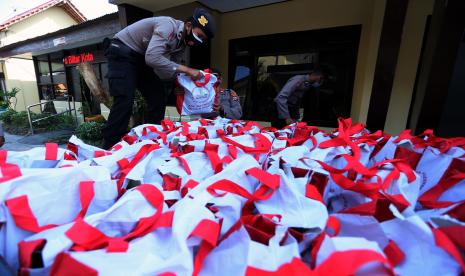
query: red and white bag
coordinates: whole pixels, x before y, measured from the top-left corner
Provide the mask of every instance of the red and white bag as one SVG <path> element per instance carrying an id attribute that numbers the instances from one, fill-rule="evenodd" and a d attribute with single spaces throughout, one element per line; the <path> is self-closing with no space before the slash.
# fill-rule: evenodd
<path id="1" fill-rule="evenodd" d="M 177 100 L 176 106 L 178 111 L 181 115 L 194 115 L 199 114 L 208 113 L 213 111 L 213 107 L 216 91 L 215 93 L 214 85 L 217 81 L 216 76 L 210 73 L 202 72 L 203 76 L 200 81 L 193 81 L 190 76 L 183 74 L 178 74 L 177 80 L 178 84 L 183 88 L 185 93 L 178 95 Z"/>
<path id="2" fill-rule="evenodd" d="M 398 218 L 380 223 L 387 237 L 395 242 L 405 255 L 405 260 L 398 265 L 395 269 L 396 274 L 403 275 L 459 275 L 461 270 L 459 263 L 450 254 L 446 249 L 442 235 L 431 229 L 422 219 L 417 216 L 413 216 L 406 218 Z"/>
<path id="3" fill-rule="evenodd" d="M 43 261 L 43 266 L 46 268 L 52 265 L 56 256 L 62 252 L 73 251 L 90 251 L 104 249 L 108 252 L 126 252 L 129 246 L 128 242 L 136 238 L 141 237 L 151 232 L 159 227 L 165 227 L 171 220 L 172 214 L 164 214 L 167 208 L 162 193 L 154 186 L 146 184 L 129 191 L 122 196 L 117 202 L 104 212 L 97 213 L 78 220 L 74 222 L 40 232 L 33 236 L 29 237 L 19 246 L 21 267 L 27 269 L 31 262 L 32 254 L 36 249 L 39 250 Z M 39 243 L 44 240 L 46 242 Z"/>
<path id="4" fill-rule="evenodd" d="M 253 217 L 250 221 L 239 224 L 237 229 L 231 229 L 231 232 L 206 258 L 200 275 L 218 275 L 222 274 L 231 275 L 267 275 L 265 274 L 279 271 L 281 266 L 291 263 L 295 259 L 300 260 L 299 249 L 296 241 L 287 231 L 287 227 L 278 225 L 271 220 L 265 217 Z M 310 271 L 307 267 L 305 271 Z"/>
<path id="5" fill-rule="evenodd" d="M 88 215 L 104 211 L 113 205 L 118 195 L 115 181 L 111 180 L 109 173 L 104 167 L 76 168 L 48 169 L 24 169 L 21 176 L 2 184 L 0 191 L 1 204 L 0 223 L 0 251 L 12 267 L 17 267 L 17 244 L 22 240 L 36 233 L 70 222 Z"/>
<path id="6" fill-rule="evenodd" d="M 17 165 L 20 168 L 52 168 L 59 167 L 60 163 L 63 159 L 65 154 L 67 154 L 65 149 L 59 148 L 58 144 L 52 143 L 48 143 L 43 147 L 38 147 L 25 151 L 14 151 L 0 150 L 0 164 L 8 163 Z"/>
<path id="7" fill-rule="evenodd" d="M 328 215 L 326 207 L 322 202 L 309 198 L 305 196 L 306 183 L 300 183 L 286 176 L 282 170 L 277 170 L 275 173 L 279 176 L 280 182 L 279 188 L 276 190 L 270 198 L 264 201 L 259 201 L 255 203 L 257 210 L 263 214 L 275 214 L 281 216 L 281 223 L 288 227 L 293 227 L 309 229 L 318 229 L 323 230 L 325 226 Z"/>

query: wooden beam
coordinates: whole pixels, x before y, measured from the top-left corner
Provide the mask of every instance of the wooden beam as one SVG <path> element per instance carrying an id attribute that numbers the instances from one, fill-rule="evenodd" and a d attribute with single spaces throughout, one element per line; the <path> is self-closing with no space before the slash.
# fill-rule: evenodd
<path id="1" fill-rule="evenodd" d="M 391 95 L 400 46 L 402 38 L 403 28 L 409 0 L 386 0 L 386 4 L 381 35 L 371 95 L 367 121 L 367 127 L 372 130 L 384 129 L 386 119 Z"/>

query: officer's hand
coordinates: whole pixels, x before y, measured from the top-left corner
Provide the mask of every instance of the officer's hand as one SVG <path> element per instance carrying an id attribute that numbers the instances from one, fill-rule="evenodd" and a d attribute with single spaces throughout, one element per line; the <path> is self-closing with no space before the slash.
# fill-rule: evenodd
<path id="1" fill-rule="evenodd" d="M 188 70 L 187 75 L 189 75 L 192 79 L 193 80 L 195 81 L 201 79 L 202 75 L 202 72 L 201 74 L 200 70 L 190 68 L 190 70 Z"/>
<path id="2" fill-rule="evenodd" d="M 238 95 L 235 91 L 231 90 L 230 94 L 232 98 L 233 97 L 238 97 Z"/>
<path id="3" fill-rule="evenodd" d="M 286 118 L 285 121 L 287 125 L 293 124 L 294 122 L 295 121 L 291 118 Z"/>

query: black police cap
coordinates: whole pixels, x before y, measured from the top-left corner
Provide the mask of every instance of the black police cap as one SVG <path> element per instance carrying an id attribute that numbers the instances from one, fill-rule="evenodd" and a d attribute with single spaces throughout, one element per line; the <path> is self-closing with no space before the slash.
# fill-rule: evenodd
<path id="1" fill-rule="evenodd" d="M 214 19 L 212 15 L 206 9 L 202 8 L 196 8 L 193 13 L 193 15 L 190 20 L 195 28 L 196 27 L 197 27 L 203 30 L 207 36 L 211 39 L 215 36 L 216 28 L 215 20 Z"/>

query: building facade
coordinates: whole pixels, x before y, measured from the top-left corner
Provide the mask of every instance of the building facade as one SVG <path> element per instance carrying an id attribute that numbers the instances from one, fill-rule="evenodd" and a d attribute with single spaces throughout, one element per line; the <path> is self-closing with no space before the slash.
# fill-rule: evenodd
<path id="1" fill-rule="evenodd" d="M 14 16 L 5 21 L 0 23 L 0 52 L 4 48 L 26 40 L 78 24 L 84 22 L 86 19 L 69 0 L 52 0 Z M 25 110 L 26 106 L 35 103 L 39 101 L 36 79 L 33 60 L 31 52 L 26 52 L 16 55 L 0 57 L 0 83 L 2 83 L 2 89 L 10 90 L 15 87 L 21 89 L 17 96 L 17 100 L 14 104 L 17 110 Z"/>
<path id="2" fill-rule="evenodd" d="M 108 89 L 108 83 L 105 77 L 107 70 L 107 63 L 104 53 L 103 39 L 111 37 L 121 29 L 118 14 L 113 13 L 44 35 L 35 37 L 0 48 L 0 57 L 16 57 L 26 55 L 30 56 L 32 69 L 31 82 L 34 86 L 34 91 L 27 91 L 28 97 L 34 99 L 27 104 L 37 103 L 46 100 L 53 100 L 54 106 L 57 112 L 64 111 L 68 108 L 68 96 L 72 97 L 76 103 L 80 121 L 84 121 L 84 116 L 89 116 L 93 114 L 101 114 L 107 117 L 109 110 L 94 98 L 89 89 L 77 70 L 77 66 L 83 62 L 91 63 L 97 76 L 102 82 L 104 88 Z M 41 112 L 37 108 L 36 112 Z"/>
<path id="3" fill-rule="evenodd" d="M 460 15 L 465 11 L 464 2 L 459 0 L 356 0 L 350 1 L 336 0 L 250 1 L 182 1 L 109 0 L 119 6 L 120 19 L 124 25 L 145 17 L 160 15 L 167 15 L 183 20 L 189 16 L 195 7 L 205 7 L 211 10 L 216 19 L 219 31 L 204 56 L 191 55 L 191 65 L 200 67 L 198 60 L 208 61 L 209 66 L 218 68 L 222 71 L 229 86 L 238 90 L 246 119 L 266 121 L 269 102 L 290 76 L 308 72 L 316 64 L 329 69 L 332 77 L 326 86 L 310 94 L 304 101 L 301 111 L 302 118 L 315 126 L 334 127 L 337 117 L 352 117 L 354 121 L 366 122 L 369 128 L 382 129 L 395 135 L 407 127 L 419 132 L 426 128 L 433 128 L 441 135 L 465 135 L 464 113 L 458 109 L 448 115 L 447 102 L 465 101 L 463 93 L 459 93 L 463 85 L 452 78 L 465 66 L 459 59 L 463 46 L 464 17 Z M 428 99 L 435 99 L 438 104 L 430 114 L 431 105 Z M 436 66 L 445 69 L 433 74 L 430 69 Z M 450 124 L 446 128 L 444 122 Z"/>

